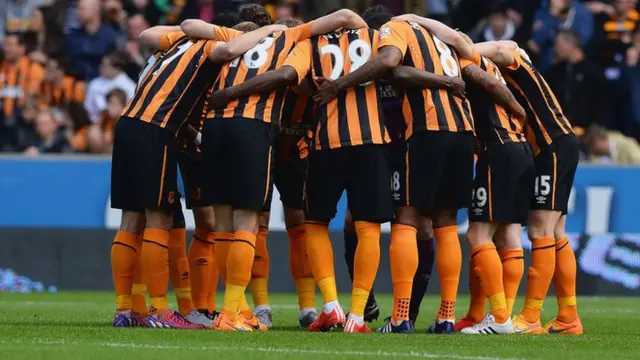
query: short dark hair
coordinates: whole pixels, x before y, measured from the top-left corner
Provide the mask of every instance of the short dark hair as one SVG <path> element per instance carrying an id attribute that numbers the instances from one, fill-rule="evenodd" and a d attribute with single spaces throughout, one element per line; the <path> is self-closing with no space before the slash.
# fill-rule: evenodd
<path id="1" fill-rule="evenodd" d="M 129 59 L 127 54 L 121 51 L 114 51 L 106 56 L 107 59 L 111 62 L 111 66 L 120 70 L 124 70 L 126 66 L 128 59 Z"/>
<path id="2" fill-rule="evenodd" d="M 242 21 L 238 13 L 234 12 L 226 11 L 228 12 L 223 12 L 218 14 L 213 18 L 212 23 L 215 25 L 231 28 L 241 23 Z"/>
<path id="3" fill-rule="evenodd" d="M 360 15 L 370 28 L 379 29 L 383 25 L 391 20 L 394 15 L 390 9 L 382 5 L 376 5 L 366 9 L 366 10 Z"/>
<path id="4" fill-rule="evenodd" d="M 303 23 L 301 20 L 292 18 L 288 18 L 286 19 L 281 19 L 276 22 L 276 24 L 283 25 L 287 26 L 289 28 L 293 28 L 297 26 L 302 25 Z"/>
<path id="5" fill-rule="evenodd" d="M 236 30 L 244 32 L 248 32 L 253 31 L 259 28 L 260 27 L 256 24 L 252 22 L 248 21 L 244 21 L 239 23 L 232 27 L 235 31 Z"/>
<path id="6" fill-rule="evenodd" d="M 111 91 L 106 95 L 107 102 L 108 101 L 112 98 L 110 97 L 116 97 L 124 104 L 126 104 L 127 100 L 127 96 L 125 92 L 123 90 L 119 89 L 115 89 Z"/>
<path id="7" fill-rule="evenodd" d="M 27 44 L 26 42 L 26 38 L 25 34 L 18 32 L 13 31 L 15 32 L 7 32 L 5 35 L 5 39 L 9 38 L 10 37 L 15 37 L 17 40 L 19 45 L 24 46 L 28 45 Z"/>
<path id="8" fill-rule="evenodd" d="M 558 33 L 558 37 L 562 37 L 565 40 L 571 43 L 575 46 L 581 47 L 581 39 L 580 34 L 573 30 L 569 29 L 563 29 Z"/>
<path id="9" fill-rule="evenodd" d="M 247 4 L 240 7 L 239 12 L 239 16 L 242 21 L 250 21 L 257 24 L 260 27 L 272 24 L 271 23 L 271 19 L 269 13 L 265 7 L 257 4 Z"/>

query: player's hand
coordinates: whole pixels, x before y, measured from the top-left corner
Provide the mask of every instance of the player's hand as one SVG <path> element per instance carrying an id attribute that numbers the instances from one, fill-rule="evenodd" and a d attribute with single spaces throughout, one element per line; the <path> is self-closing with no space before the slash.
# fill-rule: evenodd
<path id="1" fill-rule="evenodd" d="M 392 20 L 399 20 L 404 21 L 417 22 L 418 16 L 415 14 L 402 14 L 404 15 L 397 16 L 392 18 Z"/>
<path id="2" fill-rule="evenodd" d="M 453 95 L 459 98 L 464 99 L 466 98 L 466 84 L 461 78 L 457 77 L 451 77 L 448 84 L 447 89 L 452 92 Z"/>
<path id="3" fill-rule="evenodd" d="M 332 81 L 328 79 L 324 78 L 316 78 L 315 81 L 318 87 L 317 92 L 313 95 L 314 100 L 317 105 L 323 105 L 329 102 L 333 99 L 337 97 L 339 90 L 336 84 Z"/>
<path id="4" fill-rule="evenodd" d="M 231 98 L 226 91 L 222 90 L 215 92 L 211 95 L 210 100 L 210 105 L 215 109 L 225 108 L 227 105 L 231 100 Z"/>
<path id="5" fill-rule="evenodd" d="M 284 31 L 288 29 L 289 28 L 285 25 L 277 24 L 272 24 L 274 25 L 269 25 L 269 29 L 270 29 L 272 33 L 277 32 Z"/>

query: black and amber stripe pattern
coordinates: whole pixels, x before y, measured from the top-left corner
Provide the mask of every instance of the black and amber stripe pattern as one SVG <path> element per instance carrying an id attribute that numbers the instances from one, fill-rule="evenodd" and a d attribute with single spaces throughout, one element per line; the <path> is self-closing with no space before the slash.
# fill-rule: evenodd
<path id="1" fill-rule="evenodd" d="M 334 100 L 316 109 L 315 118 L 316 122 L 313 140 L 313 146 L 315 150 L 340 148 L 346 146 L 355 146 L 367 144 L 382 144 L 389 143 L 390 139 L 385 125 L 378 88 L 375 82 L 370 82 L 341 91 Z M 370 29 L 354 29 L 339 33 L 329 34 L 312 38 L 312 66 L 313 76 L 329 78 L 336 64 L 334 56 L 327 54 L 323 55 L 322 49 L 326 46 L 339 47 L 344 60 L 340 76 L 350 73 L 353 65 L 350 59 L 350 51 L 359 51 L 350 47 L 356 40 L 359 44 L 369 46 L 371 50 L 369 60 L 376 55 L 379 39 L 377 31 Z"/>
<path id="2" fill-rule="evenodd" d="M 454 97 L 451 92 L 443 89 L 406 89 L 403 101 L 403 112 L 407 126 L 405 136 L 407 140 L 413 133 L 421 131 L 438 131 L 461 132 L 473 131 L 473 118 L 469 101 Z M 434 38 L 432 34 L 422 27 L 414 25 L 406 40 L 409 48 L 403 60 L 402 64 L 439 75 L 450 76 L 445 71 L 445 67 L 456 68 L 459 77 L 461 73 L 458 57 L 453 48 Z"/>
<path id="3" fill-rule="evenodd" d="M 527 112 L 526 136 L 534 151 L 534 154 L 538 154 L 541 150 L 552 144 L 554 139 L 561 136 L 574 133 L 572 126 L 564 114 L 561 107 L 552 90 L 542 76 L 532 64 L 525 59 L 519 58 L 520 65 L 517 69 L 504 73 L 504 77 L 513 93 Z"/>
<path id="4" fill-rule="evenodd" d="M 41 84 L 44 79 L 44 71 L 40 64 L 33 62 L 26 55 L 13 64 L 6 60 L 0 63 L 0 106 L 5 116 L 9 117 L 13 115 L 17 109 L 23 106 L 25 98 L 29 95 L 37 95 L 40 90 Z"/>
<path id="5" fill-rule="evenodd" d="M 63 107 L 73 102 L 79 103 L 83 103 L 85 95 L 85 82 L 78 80 L 71 76 L 65 76 L 61 85 L 62 86 L 57 86 L 51 82 L 48 81 L 44 81 L 41 86 L 40 94 L 41 103 L 42 103 L 51 107 Z"/>
<path id="6" fill-rule="evenodd" d="M 517 118 L 503 107 L 495 103 L 491 97 L 487 92 L 475 85 L 469 84 L 467 94 L 470 101 L 473 115 L 476 134 L 479 143 L 482 148 L 486 148 L 497 144 L 516 143 L 526 142 L 523 124 L 521 120 Z M 482 57 L 480 67 L 493 77 L 498 79 L 503 82 L 505 81 L 501 73 L 495 64 L 488 59 Z"/>
<path id="7" fill-rule="evenodd" d="M 133 98 L 125 108 L 121 116 L 123 116 L 155 124 L 168 129 L 176 136 L 181 126 L 185 123 L 196 106 L 203 92 L 211 86 L 221 70 L 221 65 L 209 60 L 208 53 L 215 42 L 204 40 L 193 40 L 184 36 L 178 40 L 159 58 L 139 85 Z"/>

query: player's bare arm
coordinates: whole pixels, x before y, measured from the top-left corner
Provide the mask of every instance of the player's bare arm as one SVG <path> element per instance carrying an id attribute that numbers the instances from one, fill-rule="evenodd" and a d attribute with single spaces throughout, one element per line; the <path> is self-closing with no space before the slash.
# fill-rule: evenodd
<path id="1" fill-rule="evenodd" d="M 400 50 L 392 46 L 386 46 L 381 48 L 379 54 L 372 60 L 367 62 L 357 70 L 349 74 L 332 81 L 325 79 L 320 79 L 318 90 L 314 96 L 314 101 L 319 105 L 326 104 L 336 97 L 339 91 L 370 81 L 376 80 L 384 76 L 399 65 L 402 59 L 402 54 Z"/>
<path id="2" fill-rule="evenodd" d="M 489 41 L 475 44 L 474 47 L 479 54 L 486 57 L 492 61 L 499 67 L 504 68 L 512 65 L 515 61 L 512 51 L 513 50 L 509 50 L 509 46 L 503 45 L 496 41 Z"/>
<path id="3" fill-rule="evenodd" d="M 429 72 L 406 66 L 399 66 L 392 71 L 392 79 L 400 85 L 407 87 L 409 87 L 443 89 L 451 91 L 454 96 L 464 99 L 466 95 L 465 92 L 465 83 L 461 78 L 439 75 Z"/>
<path id="4" fill-rule="evenodd" d="M 437 20 L 425 18 L 414 14 L 406 14 L 392 18 L 395 20 L 400 20 L 409 21 L 417 23 L 426 29 L 445 43 L 454 47 L 457 53 L 464 58 L 473 58 L 473 49 L 471 44 L 455 30 Z"/>
<path id="5" fill-rule="evenodd" d="M 500 105 L 513 114 L 519 119 L 524 119 L 526 115 L 524 110 L 515 98 L 509 89 L 497 79 L 473 63 L 472 65 L 466 66 L 462 71 L 463 78 L 468 82 L 474 83 L 484 89 L 488 93 L 489 93 L 496 104 Z"/>
<path id="6" fill-rule="evenodd" d="M 214 108 L 223 108 L 231 101 L 235 99 L 260 93 L 265 93 L 291 85 L 296 85 L 298 78 L 297 72 L 290 66 L 284 66 L 280 69 L 269 71 L 254 77 L 240 84 L 216 92 L 212 94 L 210 101 Z"/>
<path id="7" fill-rule="evenodd" d="M 266 37 L 274 32 L 287 30 L 286 25 L 269 25 L 248 33 L 238 36 L 226 43 L 219 43 L 209 55 L 211 61 L 219 63 L 229 61 L 243 54 L 255 46 Z"/>
<path id="8" fill-rule="evenodd" d="M 215 40 L 216 38 L 215 26 L 202 20 L 198 19 L 186 19 L 181 23 L 180 27 L 185 34 L 190 37 L 202 39 Z"/>
<path id="9" fill-rule="evenodd" d="M 170 32 L 174 32 L 181 31 L 180 26 L 155 26 L 150 28 L 143 31 L 139 36 L 139 41 L 143 44 L 149 47 L 156 49 L 162 49 L 162 40 L 163 35 Z"/>
<path id="10" fill-rule="evenodd" d="M 364 28 L 368 27 L 365 21 L 356 13 L 348 9 L 342 9 L 312 21 L 311 36 L 317 36 L 343 28 L 351 29 Z"/>

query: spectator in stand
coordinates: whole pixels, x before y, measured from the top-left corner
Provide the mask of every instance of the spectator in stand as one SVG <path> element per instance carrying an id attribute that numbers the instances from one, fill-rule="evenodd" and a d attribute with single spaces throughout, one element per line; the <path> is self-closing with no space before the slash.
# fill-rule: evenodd
<path id="1" fill-rule="evenodd" d="M 227 10 L 220 9 L 219 11 L 217 1 L 215 5 L 213 0 L 196 0 L 192 1 L 187 1 L 181 11 L 179 18 L 183 20 L 191 18 L 197 18 L 207 22 L 211 23 L 216 13 L 225 11 Z M 246 2 L 243 2 L 236 5 L 239 6 L 232 9 L 232 10 L 236 11 L 240 5 L 244 4 Z M 216 9 L 214 13 L 214 5 Z"/>
<path id="2" fill-rule="evenodd" d="M 608 128 L 619 130 L 626 135 L 638 136 L 638 127 L 632 119 L 634 118 L 633 89 L 633 69 L 635 61 L 633 35 L 639 28 L 640 15 L 635 8 L 637 0 L 614 0 L 611 6 L 598 3 L 591 3 L 590 8 L 598 13 L 596 19 L 598 31 L 592 47 L 594 58 L 604 69 L 604 74 L 607 80 L 606 92 L 611 106 L 606 124 Z"/>
<path id="3" fill-rule="evenodd" d="M 618 165 L 640 165 L 640 145 L 635 139 L 625 136 L 619 132 L 615 131 L 608 131 L 604 128 L 598 125 L 592 125 L 587 131 L 585 136 L 588 154 L 591 162 Z"/>
<path id="4" fill-rule="evenodd" d="M 516 34 L 517 28 L 515 22 L 508 17 L 506 8 L 501 5 L 495 5 L 492 9 L 487 19 L 480 22 L 478 28 L 472 37 L 475 42 L 493 41 L 502 40 L 513 40 Z"/>
<path id="5" fill-rule="evenodd" d="M 2 0 L 0 3 L 0 44 L 3 42 L 5 31 L 12 33 L 19 33 L 26 32 L 29 28 L 30 19 L 34 11 L 44 4 L 44 0 Z"/>
<path id="6" fill-rule="evenodd" d="M 44 66 L 46 62 L 48 53 L 55 52 L 59 52 L 65 49 L 64 44 L 64 37 L 62 33 L 61 28 L 56 22 L 56 20 L 53 7 L 40 7 L 33 12 L 29 25 L 29 33 L 33 39 L 30 48 L 29 57 L 34 61 L 38 62 Z"/>
<path id="7" fill-rule="evenodd" d="M 154 25 L 164 23 L 163 18 L 165 14 L 171 11 L 175 8 L 175 10 L 181 9 L 183 7 L 186 0 L 174 0 L 170 1 L 164 0 L 127 0 L 124 4 L 125 11 L 129 14 L 138 13 L 142 13 L 149 22 Z M 169 23 L 175 23 L 173 20 Z M 187 1 L 191 3 L 191 0 Z"/>
<path id="8" fill-rule="evenodd" d="M 128 77 L 124 71 L 127 55 L 121 52 L 114 52 L 103 58 L 100 67 L 100 76 L 89 83 L 84 105 L 87 112 L 92 123 L 98 123 L 101 114 L 107 107 L 107 102 L 106 95 L 114 89 L 121 89 L 127 94 L 127 101 L 130 100 L 134 93 L 136 84 L 132 79 Z"/>
<path id="9" fill-rule="evenodd" d="M 70 61 L 62 55 L 56 54 L 52 54 L 47 61 L 45 69 L 45 79 L 42 84 L 39 99 L 41 104 L 51 108 L 66 109 L 71 102 L 83 104 L 85 96 L 85 83 L 70 75 Z"/>
<path id="10" fill-rule="evenodd" d="M 5 59 L 0 65 L 0 106 L 2 113 L 1 118 L 3 119 L 0 133 L 3 133 L 5 145 L 14 146 L 17 144 L 16 133 L 21 125 L 21 112 L 25 103 L 25 99 L 38 93 L 44 77 L 44 70 L 39 64 L 32 62 L 26 54 L 26 46 L 23 34 L 17 33 L 8 33 L 5 39 L 4 48 Z"/>
<path id="11" fill-rule="evenodd" d="M 574 31 L 579 34 L 580 38 L 581 46 L 585 46 L 590 40 L 594 29 L 593 16 L 587 8 L 576 0 L 549 0 L 548 4 L 544 5 L 536 13 L 533 25 L 532 37 L 527 44 L 530 50 L 530 55 L 537 57 L 537 66 L 539 70 L 544 72 L 552 66 L 554 55 L 555 38 L 559 31 L 569 29 Z"/>
<path id="12" fill-rule="evenodd" d="M 61 153 L 71 152 L 72 149 L 68 142 L 64 132 L 59 131 L 59 126 L 51 111 L 44 109 L 38 112 L 35 118 L 35 129 L 38 137 L 36 143 L 33 145 L 28 147 L 23 153 L 27 156 L 36 156 L 40 154 Z"/>
<path id="13" fill-rule="evenodd" d="M 103 0 L 103 11 L 105 23 L 112 27 L 117 32 L 116 47 L 119 49 L 123 47 L 127 40 L 127 24 L 128 20 L 127 13 L 125 12 L 122 0 Z"/>
<path id="14" fill-rule="evenodd" d="M 111 153 L 112 151 L 114 127 L 126 105 L 126 95 L 122 90 L 116 89 L 107 94 L 108 102 L 107 109 L 102 113 L 99 124 L 95 124 L 91 126 L 88 132 L 88 143 L 90 152 L 95 153 Z"/>
<path id="15" fill-rule="evenodd" d="M 103 24 L 101 11 L 100 0 L 79 0 L 77 11 L 78 18 L 82 26 L 80 29 L 71 30 L 66 39 L 67 47 L 67 52 L 72 60 L 78 76 L 81 80 L 90 81 L 98 76 L 100 64 L 103 57 L 115 50 L 115 43 L 117 35 L 116 31 L 109 25 Z"/>
<path id="16" fill-rule="evenodd" d="M 555 52 L 556 62 L 545 77 L 555 94 L 565 114 L 574 126 L 585 128 L 591 124 L 598 123 L 602 124 L 606 118 L 608 110 L 606 102 L 606 97 L 602 90 L 606 88 L 605 80 L 598 66 L 591 60 L 587 58 L 581 45 L 579 35 L 571 30 L 562 30 L 556 38 Z"/>
<path id="17" fill-rule="evenodd" d="M 628 50 L 627 57 L 627 62 L 631 69 L 631 78 L 632 88 L 631 92 L 632 96 L 632 101 L 634 113 L 634 117 L 633 117 L 636 128 L 640 127 L 640 29 L 636 29 L 634 37 L 634 46 Z M 640 131 L 636 131 L 634 135 L 640 142 Z"/>
<path id="18" fill-rule="evenodd" d="M 127 39 L 124 47 L 124 51 L 128 56 L 128 60 L 125 72 L 126 72 L 128 76 L 135 79 L 146 63 L 148 59 L 153 53 L 152 49 L 142 45 L 138 39 L 140 34 L 145 30 L 150 27 L 148 22 L 141 13 L 129 15 L 127 22 Z"/>
<path id="19" fill-rule="evenodd" d="M 245 0 L 214 0 L 214 5 L 215 15 L 225 12 L 237 12 L 240 7 L 250 2 L 251 1 Z"/>

